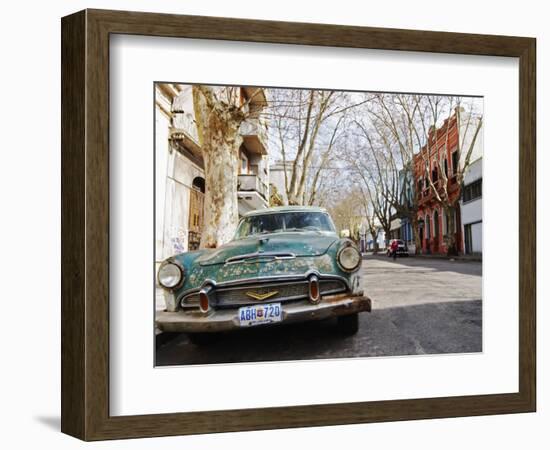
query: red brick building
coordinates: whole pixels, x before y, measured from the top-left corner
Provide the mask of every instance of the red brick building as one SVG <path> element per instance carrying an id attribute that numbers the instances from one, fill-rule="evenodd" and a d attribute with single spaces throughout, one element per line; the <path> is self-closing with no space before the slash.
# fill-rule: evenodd
<path id="1" fill-rule="evenodd" d="M 459 137 L 456 114 L 452 114 L 437 130 L 433 126 L 430 131 L 428 141 L 418 154 L 414 156 L 413 165 L 414 169 L 415 189 L 418 201 L 418 209 L 419 229 L 422 246 L 422 253 L 435 253 L 446 254 L 451 246 L 451 252 L 463 253 L 460 219 L 460 209 L 457 201 L 454 213 L 446 214 L 444 209 L 437 200 L 434 190 L 430 185 L 428 177 L 430 178 L 438 192 L 442 193 L 444 189 L 443 183 L 445 178 L 440 175 L 441 169 L 445 171 L 447 180 L 447 192 L 452 203 L 460 197 L 460 187 L 455 176 L 459 169 L 459 163 L 458 141 Z"/>

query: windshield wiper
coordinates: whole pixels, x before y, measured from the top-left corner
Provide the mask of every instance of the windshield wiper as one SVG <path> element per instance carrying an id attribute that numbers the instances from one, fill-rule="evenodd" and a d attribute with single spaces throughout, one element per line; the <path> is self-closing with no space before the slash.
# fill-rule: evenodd
<path id="1" fill-rule="evenodd" d="M 261 235 L 276 233 L 282 231 L 282 229 L 279 229 L 275 230 L 264 230 L 254 233 L 247 235 L 247 237 L 249 237 Z"/>
<path id="2" fill-rule="evenodd" d="M 321 234 L 322 234 L 322 231 L 319 229 L 315 227 L 298 228 L 294 227 L 295 228 L 286 228 L 285 231 L 296 232 L 315 232 Z"/>

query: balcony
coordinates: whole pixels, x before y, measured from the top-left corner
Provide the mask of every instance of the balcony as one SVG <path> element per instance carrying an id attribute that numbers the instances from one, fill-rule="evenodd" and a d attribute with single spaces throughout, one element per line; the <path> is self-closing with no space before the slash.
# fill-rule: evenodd
<path id="1" fill-rule="evenodd" d="M 262 108 L 267 106 L 267 101 L 264 88 L 252 87 L 248 86 L 243 88 L 247 97 L 247 98 L 251 99 L 249 104 Z"/>
<path id="2" fill-rule="evenodd" d="M 267 155 L 267 144 L 268 140 L 267 135 L 267 127 L 265 122 L 258 118 L 249 118 L 242 123 L 240 129 L 240 133 L 243 139 L 243 142 L 246 148 L 252 153 L 260 155 Z"/>
<path id="3" fill-rule="evenodd" d="M 421 205 L 430 201 L 434 199 L 435 195 L 433 189 L 430 185 L 426 185 L 420 194 L 418 201 L 420 205 Z M 442 187 L 441 180 L 439 179 L 434 182 L 433 181 L 434 186 L 439 193 L 442 193 Z"/>
<path id="4" fill-rule="evenodd" d="M 242 174 L 238 176 L 238 185 L 239 213 L 241 214 L 253 210 L 266 208 L 268 205 L 268 200 L 269 196 L 268 187 L 256 174 Z"/>
<path id="5" fill-rule="evenodd" d="M 268 186 L 255 174 L 242 174 L 238 176 L 238 191 L 255 191 L 259 193 L 263 198 L 267 200 L 268 196 Z"/>
<path id="6" fill-rule="evenodd" d="M 169 139 L 178 149 L 184 148 L 191 152 L 196 158 L 202 159 L 202 155 L 200 146 L 198 133 L 196 125 L 192 115 L 183 113 L 174 113 L 173 116 L 172 126 L 169 130 Z"/>

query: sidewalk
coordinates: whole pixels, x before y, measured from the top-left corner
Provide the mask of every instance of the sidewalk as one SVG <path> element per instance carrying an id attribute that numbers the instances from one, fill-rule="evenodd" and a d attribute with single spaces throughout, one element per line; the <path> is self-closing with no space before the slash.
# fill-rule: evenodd
<path id="1" fill-rule="evenodd" d="M 465 261 L 469 261 L 482 262 L 482 255 L 462 255 L 450 256 L 438 254 L 421 254 L 419 255 L 410 255 L 412 256 L 422 258 L 430 258 L 434 259 L 437 258 L 450 260 Z"/>
<path id="2" fill-rule="evenodd" d="M 465 255 L 449 256 L 441 254 L 420 254 L 416 255 L 412 253 L 408 256 L 414 258 L 437 259 L 442 259 L 454 261 L 461 261 L 482 262 L 482 255 Z M 386 250 L 380 250 L 376 255 L 372 252 L 362 252 L 363 258 L 368 257 L 383 257 L 387 258 Z"/>

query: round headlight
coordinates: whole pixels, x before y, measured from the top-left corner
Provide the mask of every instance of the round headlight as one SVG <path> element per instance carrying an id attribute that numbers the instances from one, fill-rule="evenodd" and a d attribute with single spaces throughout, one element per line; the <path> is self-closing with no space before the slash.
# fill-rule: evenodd
<path id="1" fill-rule="evenodd" d="M 173 288 L 177 286 L 182 280 L 183 276 L 182 269 L 178 265 L 169 262 L 164 264 L 159 268 L 158 275 L 158 280 L 161 285 L 166 288 Z"/>
<path id="2" fill-rule="evenodd" d="M 341 268 L 347 271 L 352 271 L 356 270 L 359 266 L 361 262 L 361 255 L 355 247 L 351 246 L 348 246 L 341 249 L 338 254 L 338 261 Z"/>

